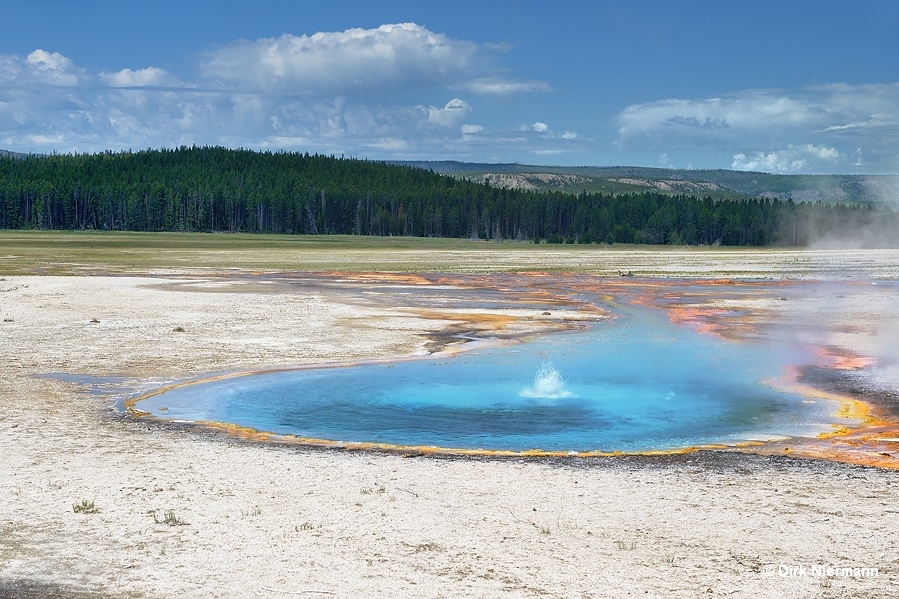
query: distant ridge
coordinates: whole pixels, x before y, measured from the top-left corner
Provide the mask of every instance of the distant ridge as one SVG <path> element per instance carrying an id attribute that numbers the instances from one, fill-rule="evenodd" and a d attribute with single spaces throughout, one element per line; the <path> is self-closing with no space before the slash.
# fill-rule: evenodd
<path id="1" fill-rule="evenodd" d="M 0 149 L 0 157 L 24 158 L 34 154 L 21 153 L 4 150 Z"/>
<path id="2" fill-rule="evenodd" d="M 648 167 L 618 166 L 600 167 L 584 166 L 568 167 L 527 165 L 512 163 L 470 163 L 455 161 L 391 161 L 388 163 L 422 168 L 477 182 L 488 182 L 495 187 L 543 191 L 563 191 L 571 193 L 630 193 L 650 191 L 676 195 L 681 194 L 709 196 L 720 199 L 743 197 L 791 199 L 795 201 L 881 205 L 886 204 L 899 205 L 899 175 L 789 175 L 721 169 L 671 169 Z"/>

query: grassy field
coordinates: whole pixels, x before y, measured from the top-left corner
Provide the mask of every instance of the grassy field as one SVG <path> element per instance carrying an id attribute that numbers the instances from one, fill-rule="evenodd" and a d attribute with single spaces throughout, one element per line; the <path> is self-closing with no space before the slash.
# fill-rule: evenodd
<path id="1" fill-rule="evenodd" d="M 418 272 L 485 273 L 537 271 L 616 275 L 630 273 L 640 276 L 747 277 L 804 278 L 852 272 L 863 278 L 895 278 L 898 254 L 894 251 L 862 252 L 817 252 L 800 249 L 768 248 L 730 248 L 609 245 L 539 245 L 528 243 L 394 237 L 261 235 L 257 234 L 0 231 L 0 276 L 33 274 L 62 275 L 105 274 L 187 273 L 238 269 L 246 271 L 369 272 Z"/>
<path id="2" fill-rule="evenodd" d="M 227 269 L 309 271 L 500 272 L 537 269 L 586 271 L 605 270 L 602 265 L 608 255 L 634 250 L 635 246 L 590 246 L 538 245 L 526 243 L 397 237 L 268 235 L 215 233 L 58 232 L 31 231 L 0 231 L 0 274 L 84 274 L 92 272 L 149 272 L 161 270 Z"/>
<path id="3" fill-rule="evenodd" d="M 459 252 L 490 253 L 500 249 L 507 254 L 513 246 L 466 240 L 380 237 L 268 235 L 215 233 L 65 232 L 22 231 L 0 231 L 0 274 L 82 274 L 93 271 L 116 272 L 148 272 L 160 269 L 214 269 L 235 268 L 253 270 L 365 271 L 376 270 L 403 271 L 443 269 L 456 260 L 450 257 Z M 427 257 L 429 262 L 410 260 L 410 256 Z M 537 246 L 518 245 L 532 249 Z"/>

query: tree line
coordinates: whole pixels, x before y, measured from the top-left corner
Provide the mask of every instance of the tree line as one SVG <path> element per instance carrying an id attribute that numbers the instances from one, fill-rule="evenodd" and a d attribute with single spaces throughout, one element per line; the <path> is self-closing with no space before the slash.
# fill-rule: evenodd
<path id="1" fill-rule="evenodd" d="M 185 147 L 174 149 L 0 158 L 0 229 L 175 231 L 221 231 L 302 234 L 342 234 L 472 238 L 560 243 L 716 244 L 742 246 L 805 245 L 818 238 L 851 239 L 868 234 L 881 245 L 899 232 L 899 216 L 890 209 L 762 199 L 724 200 L 651 192 L 625 195 L 549 193 L 496 188 L 418 168 L 350 158 L 282 152 L 276 153 L 214 147 Z"/>

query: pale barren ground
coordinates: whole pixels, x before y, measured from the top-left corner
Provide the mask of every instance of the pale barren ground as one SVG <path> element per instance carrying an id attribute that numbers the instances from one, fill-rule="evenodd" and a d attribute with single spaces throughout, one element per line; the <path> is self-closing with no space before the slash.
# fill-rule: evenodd
<path id="1" fill-rule="evenodd" d="M 401 357 L 426 351 L 429 332 L 438 332 L 453 319 L 427 318 L 395 297 L 365 296 L 365 284 L 269 290 L 264 277 L 217 276 L 193 263 L 176 267 L 190 278 L 163 277 L 175 271 L 155 265 L 133 269 L 141 276 L 38 276 L 7 274 L 0 288 L 0 597 L 579 597 L 894 597 L 899 595 L 899 477 L 895 471 L 816 461 L 709 452 L 659 458 L 557 461 L 440 459 L 278 447 L 125 419 L 114 408 L 115 396 L 85 393 L 86 385 L 32 375 L 58 372 L 122 377 L 118 385 L 137 390 L 204 373 L 267 366 Z M 899 259 L 896 252 L 679 252 L 607 252 L 579 250 L 566 253 L 533 252 L 521 268 L 615 272 L 619 269 L 690 275 L 896 279 Z M 865 324 L 867 306 L 796 302 L 777 308 Z M 816 577 L 810 570 L 814 564 L 879 568 L 877 578 Z M 516 332 L 557 325 L 553 319 L 513 308 L 496 313 L 517 317 Z M 514 252 L 471 257 L 480 272 L 507 270 L 518 261 Z M 857 350 L 886 351 L 876 342 L 843 326 L 836 341 Z M 806 576 L 767 576 L 766 567 L 804 566 Z M 73 502 L 94 501 L 98 514 L 73 513 Z M 372 262 L 418 260 L 407 255 L 368 256 Z M 891 305 L 871 312 L 888 325 Z M 97 264 L 74 263 L 66 268 L 98 272 Z M 356 259 L 332 255 L 322 268 Z M 157 523 L 170 511 L 183 525 Z M 448 300 L 440 311 L 465 316 Z M 885 370 L 883 385 L 896 383 Z"/>

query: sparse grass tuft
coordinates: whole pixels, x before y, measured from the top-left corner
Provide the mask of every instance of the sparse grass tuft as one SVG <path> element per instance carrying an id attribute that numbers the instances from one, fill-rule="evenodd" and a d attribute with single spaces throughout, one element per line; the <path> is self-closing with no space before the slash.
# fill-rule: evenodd
<path id="1" fill-rule="evenodd" d="M 539 534 L 547 535 L 551 534 L 551 530 L 549 526 L 543 525 L 538 526 L 538 528 Z"/>
<path id="2" fill-rule="evenodd" d="M 616 540 L 615 543 L 619 550 L 634 550 L 636 547 L 636 542 L 632 541 Z"/>
<path id="3" fill-rule="evenodd" d="M 100 509 L 96 507 L 94 501 L 83 500 L 79 503 L 73 503 L 73 512 L 76 513 L 90 514 L 99 513 Z"/>
<path id="4" fill-rule="evenodd" d="M 160 519 L 156 511 L 153 512 L 153 516 L 155 524 L 166 524 L 172 526 L 181 525 L 185 525 L 189 524 L 175 514 L 174 510 L 169 510 L 164 513 L 163 519 Z"/>
<path id="5" fill-rule="evenodd" d="M 322 528 L 322 525 L 320 524 L 315 525 L 308 521 L 295 526 L 294 529 L 296 532 L 305 531 L 309 531 Z"/>

